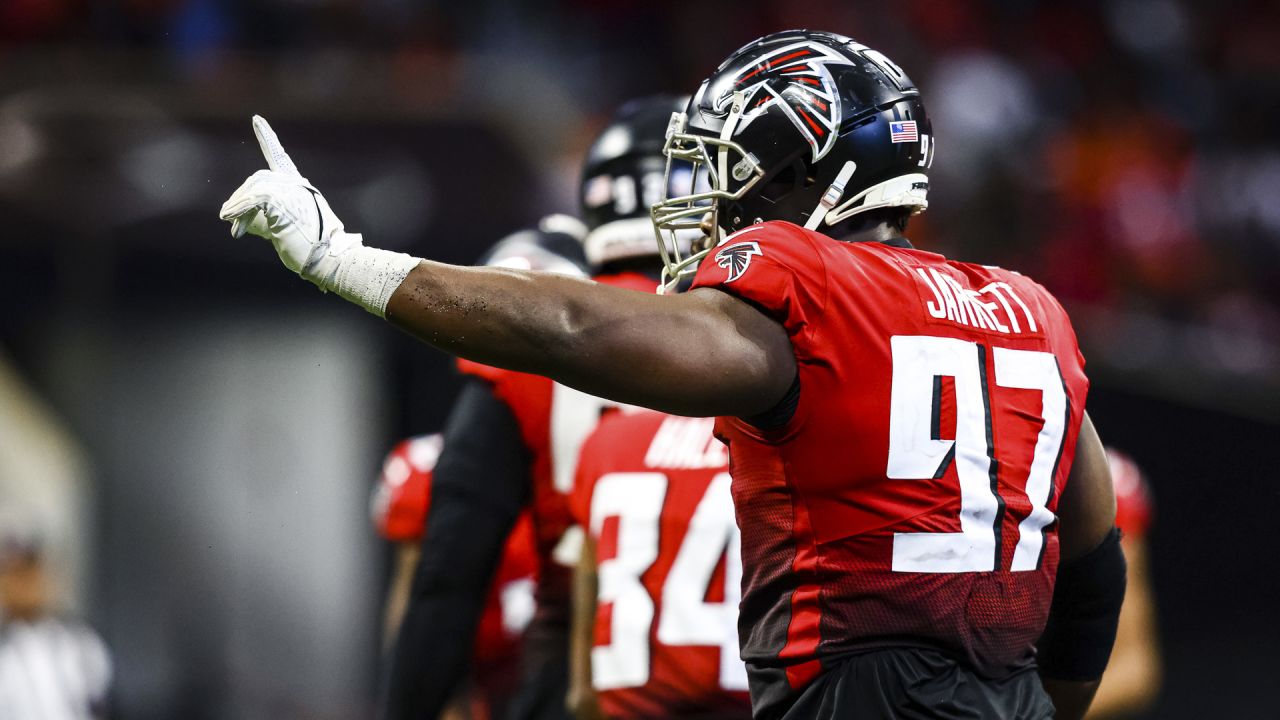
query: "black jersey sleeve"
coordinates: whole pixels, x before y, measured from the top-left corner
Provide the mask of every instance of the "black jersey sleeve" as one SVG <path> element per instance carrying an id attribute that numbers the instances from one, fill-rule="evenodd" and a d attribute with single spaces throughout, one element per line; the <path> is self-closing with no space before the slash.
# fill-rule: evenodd
<path id="1" fill-rule="evenodd" d="M 479 616 L 509 533 L 529 494 L 529 456 L 512 412 L 483 380 L 473 379 L 466 384 L 447 422 L 442 453 L 434 472 L 431 500 L 418 564 L 409 603 L 394 646 L 384 686 L 384 718 L 390 720 L 436 718 L 454 694 L 470 663 Z"/>

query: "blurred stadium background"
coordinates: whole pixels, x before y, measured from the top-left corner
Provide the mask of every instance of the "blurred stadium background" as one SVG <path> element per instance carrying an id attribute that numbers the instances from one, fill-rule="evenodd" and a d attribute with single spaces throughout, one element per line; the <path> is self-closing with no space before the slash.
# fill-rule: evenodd
<path id="1" fill-rule="evenodd" d="M 1154 718 L 1274 717 L 1268 689 L 1275 666 L 1277 442 L 1280 425 L 1280 4 L 1263 0 L 904 0 L 898 3 L 608 0 L 417 2 L 410 0 L 0 0 L 0 449 L 0 509 L 35 517 L 55 542 L 68 603 L 95 623 L 115 653 L 117 718 L 355 718 L 372 713 L 386 557 L 367 520 L 367 496 L 382 452 L 399 436 L 438 428 L 457 384 L 448 360 L 283 273 L 271 251 L 254 239 L 232 240 L 215 215 L 224 197 L 261 162 L 248 115 L 261 112 L 349 225 L 375 244 L 450 262 L 472 262 L 494 240 L 551 210 L 574 210 L 579 153 L 618 101 L 652 92 L 690 92 L 725 54 L 756 36 L 787 27 L 817 27 L 854 36 L 892 56 L 922 86 L 939 141 L 930 210 L 913 228 L 918 243 L 961 258 L 1020 269 L 1047 284 L 1073 311 L 1094 383 L 1089 405 L 1105 439 L 1137 459 L 1155 488 L 1156 524 L 1150 539 L 1167 678 Z"/>

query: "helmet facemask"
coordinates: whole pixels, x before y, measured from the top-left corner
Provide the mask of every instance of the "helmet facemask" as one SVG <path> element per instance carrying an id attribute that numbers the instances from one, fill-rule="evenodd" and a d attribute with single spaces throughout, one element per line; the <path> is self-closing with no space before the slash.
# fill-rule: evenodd
<path id="1" fill-rule="evenodd" d="M 673 112 L 665 143 L 664 200 L 651 206 L 651 214 L 660 254 L 664 264 L 659 293 L 672 291 L 684 278 L 695 275 L 700 260 L 723 239 L 719 216 L 722 207 L 741 198 L 759 183 L 766 173 L 757 159 L 736 142 L 730 140 L 742 112 L 743 97 L 738 92 L 719 138 L 686 132 L 687 113 Z M 685 185 L 684 168 L 689 171 Z M 704 233 L 709 225 L 711 234 Z M 689 242 L 691 234 L 697 238 Z"/>

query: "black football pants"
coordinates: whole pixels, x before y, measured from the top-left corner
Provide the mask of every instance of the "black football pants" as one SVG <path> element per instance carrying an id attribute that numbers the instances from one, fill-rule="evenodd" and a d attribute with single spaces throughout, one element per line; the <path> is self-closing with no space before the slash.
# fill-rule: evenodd
<path id="1" fill-rule="evenodd" d="M 981 678 L 938 651 L 912 648 L 891 648 L 851 656 L 837 662 L 806 688 L 783 716 L 784 720 L 1042 720 L 1054 718 L 1054 708 L 1033 667 L 1002 680 Z"/>

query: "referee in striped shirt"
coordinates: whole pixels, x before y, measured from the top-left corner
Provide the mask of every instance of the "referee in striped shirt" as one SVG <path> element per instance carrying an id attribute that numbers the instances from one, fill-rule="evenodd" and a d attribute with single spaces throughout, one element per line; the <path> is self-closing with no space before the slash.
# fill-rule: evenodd
<path id="1" fill-rule="evenodd" d="M 105 717 L 111 674 L 111 663 L 107 649 L 97 634 L 85 624 L 56 616 L 41 541 L 34 532 L 21 532 L 12 526 L 0 526 L 0 720 L 86 720 Z"/>

